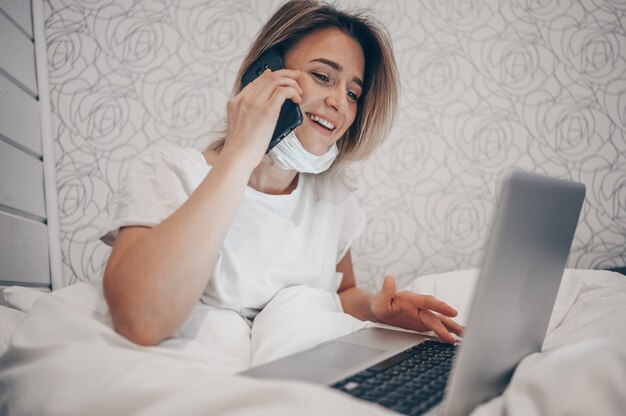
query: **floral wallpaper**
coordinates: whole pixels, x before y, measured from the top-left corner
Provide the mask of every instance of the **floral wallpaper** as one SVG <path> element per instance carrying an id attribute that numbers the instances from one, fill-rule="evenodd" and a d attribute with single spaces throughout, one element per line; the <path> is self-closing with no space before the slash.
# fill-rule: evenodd
<path id="1" fill-rule="evenodd" d="M 369 14 L 385 24 L 392 38 L 402 81 L 401 105 L 390 137 L 369 160 L 356 167 L 361 183 L 357 194 L 368 217 L 367 228 L 352 250 L 359 283 L 366 288 L 377 287 L 385 274 L 394 274 L 402 284 L 419 275 L 479 266 L 491 222 L 500 176 L 512 165 L 538 173 L 585 182 L 588 191 L 568 265 L 577 268 L 599 268 L 626 265 L 626 3 L 618 0 L 477 0 L 473 1 L 403 0 L 342 0 L 335 2 L 341 9 L 368 8 Z M 217 134 L 238 66 L 255 33 L 282 1 L 250 0 L 219 1 L 205 0 L 147 1 L 131 0 L 47 0 L 46 27 L 65 276 L 67 283 L 100 278 L 109 249 L 96 239 L 106 221 L 109 204 L 131 157 L 156 142 L 167 141 L 202 148 Z"/>

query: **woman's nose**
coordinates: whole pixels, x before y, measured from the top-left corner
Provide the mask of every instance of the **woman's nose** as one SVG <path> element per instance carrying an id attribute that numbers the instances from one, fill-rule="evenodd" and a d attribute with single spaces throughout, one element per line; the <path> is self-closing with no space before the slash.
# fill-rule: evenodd
<path id="1" fill-rule="evenodd" d="M 347 108 L 348 104 L 346 95 L 344 92 L 345 90 L 341 88 L 333 88 L 328 94 L 326 98 L 326 104 L 338 112 L 344 112 Z"/>

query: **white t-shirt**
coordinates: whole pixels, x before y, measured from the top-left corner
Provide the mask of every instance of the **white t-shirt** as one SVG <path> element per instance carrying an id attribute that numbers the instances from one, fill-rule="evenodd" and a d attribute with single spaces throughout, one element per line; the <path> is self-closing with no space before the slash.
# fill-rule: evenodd
<path id="1" fill-rule="evenodd" d="M 365 217 L 353 194 L 338 186 L 333 186 L 330 179 L 308 174 L 299 174 L 297 188 L 289 195 L 268 195 L 247 187 L 244 196 L 222 246 L 211 278 L 200 300 L 209 305 L 233 310 L 245 317 L 253 318 L 280 289 L 301 284 L 335 293 L 341 281 L 341 275 L 336 273 L 336 265 L 343 257 L 354 240 L 364 228 Z M 120 227 L 136 225 L 154 227 L 182 205 L 206 176 L 210 168 L 201 152 L 191 148 L 181 148 L 169 145 L 158 145 L 141 154 L 131 162 L 126 176 L 115 199 L 102 241 L 112 246 Z"/>

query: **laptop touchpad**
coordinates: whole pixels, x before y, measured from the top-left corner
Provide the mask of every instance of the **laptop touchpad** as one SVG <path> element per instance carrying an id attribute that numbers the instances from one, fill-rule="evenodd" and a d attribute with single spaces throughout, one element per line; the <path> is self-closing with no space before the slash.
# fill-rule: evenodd
<path id="1" fill-rule="evenodd" d="M 385 352 L 385 350 L 363 346 L 345 343 L 336 341 L 315 348 L 296 355 L 292 358 L 299 361 L 303 361 L 316 364 L 327 367 L 342 369 L 349 369 L 355 365 L 365 362 Z"/>

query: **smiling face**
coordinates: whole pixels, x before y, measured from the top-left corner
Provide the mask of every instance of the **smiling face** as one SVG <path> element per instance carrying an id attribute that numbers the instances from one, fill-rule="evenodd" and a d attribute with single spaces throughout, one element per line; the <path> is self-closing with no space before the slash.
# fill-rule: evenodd
<path id="1" fill-rule="evenodd" d="M 302 74 L 297 80 L 303 91 L 300 105 L 304 118 L 303 124 L 294 130 L 305 149 L 316 155 L 321 155 L 327 152 L 330 146 L 342 137 L 355 120 L 358 100 L 363 93 L 363 84 L 365 63 L 363 52 L 358 42 L 337 28 L 328 28 L 315 31 L 302 38 L 285 56 L 285 66 L 290 69 L 302 70 Z"/>

